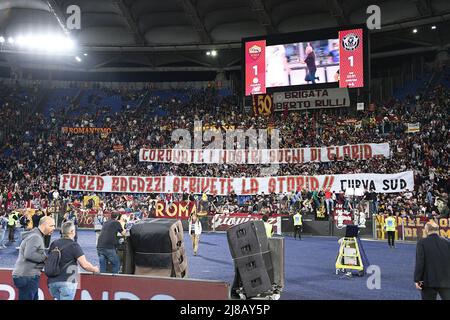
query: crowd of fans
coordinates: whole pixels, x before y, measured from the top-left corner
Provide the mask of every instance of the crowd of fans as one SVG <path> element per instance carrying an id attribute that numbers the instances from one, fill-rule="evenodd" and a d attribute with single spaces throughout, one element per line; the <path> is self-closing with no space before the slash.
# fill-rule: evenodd
<path id="1" fill-rule="evenodd" d="M 0 152 L 0 202 L 3 212 L 27 206 L 44 209 L 53 203 L 53 196 L 59 185 L 59 175 L 65 173 L 97 175 L 168 175 L 233 177 L 261 175 L 261 165 L 211 164 L 171 164 L 139 162 L 138 155 L 139 148 L 172 148 L 176 142 L 170 140 L 173 130 L 184 128 L 194 133 L 194 121 L 202 121 L 203 126 L 225 127 L 245 130 L 275 128 L 281 131 L 280 148 L 316 147 L 349 144 L 390 142 L 391 157 L 357 161 L 347 160 L 322 163 L 282 164 L 275 175 L 305 175 L 363 173 L 394 173 L 413 169 L 415 178 L 415 190 L 394 194 L 376 194 L 369 189 L 363 198 L 350 201 L 343 193 L 328 194 L 326 190 L 303 190 L 296 193 L 249 196 L 235 195 L 208 197 L 208 211 L 216 212 L 287 213 L 300 209 L 312 212 L 324 207 L 328 214 L 333 206 L 340 202 L 346 205 L 367 205 L 367 210 L 372 214 L 382 210 L 405 216 L 427 215 L 432 216 L 448 216 L 449 168 L 449 120 L 450 90 L 439 85 L 420 97 L 409 97 L 404 101 L 391 100 L 377 105 L 376 110 L 356 113 L 348 110 L 321 110 L 277 113 L 270 117 L 257 117 L 243 111 L 238 105 L 236 96 L 220 97 L 214 89 L 186 90 L 170 98 L 162 98 L 150 92 L 146 99 L 143 91 L 117 91 L 129 100 L 144 99 L 139 106 L 131 108 L 124 105 L 121 112 L 113 112 L 109 106 L 101 105 L 95 96 L 88 97 L 92 112 L 74 115 L 74 111 L 79 111 L 79 101 L 72 97 L 63 99 L 67 106 L 60 112 L 53 111 L 47 118 L 42 110 L 36 110 L 15 126 L 4 136 Z M 119 194 L 99 194 L 105 210 L 112 210 L 129 206 L 136 210 L 153 211 L 155 200 L 172 201 L 201 198 L 201 195 L 173 194 L 134 194 L 131 202 Z M 20 116 L 36 102 L 37 88 L 30 89 L 29 95 L 17 94 L 22 89 L 3 86 L 0 91 L 0 114 L 6 123 L 14 116 Z M 61 131 L 61 127 L 107 127 L 112 129 L 111 134 L 73 134 Z M 59 190 L 58 200 L 67 205 L 86 194 Z M 420 123 L 420 132 L 406 133 L 406 123 Z"/>

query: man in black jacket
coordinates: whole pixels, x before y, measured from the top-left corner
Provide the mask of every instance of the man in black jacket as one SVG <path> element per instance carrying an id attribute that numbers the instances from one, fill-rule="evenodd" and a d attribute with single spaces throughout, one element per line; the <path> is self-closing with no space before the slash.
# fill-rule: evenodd
<path id="1" fill-rule="evenodd" d="M 414 277 L 415 284 L 417 289 L 421 290 L 422 300 L 436 300 L 438 293 L 442 300 L 450 300 L 450 241 L 444 238 L 439 236 L 439 227 L 434 221 L 430 221 L 425 226 L 425 233 L 426 237 L 418 241 L 416 252 L 416 263 Z"/>

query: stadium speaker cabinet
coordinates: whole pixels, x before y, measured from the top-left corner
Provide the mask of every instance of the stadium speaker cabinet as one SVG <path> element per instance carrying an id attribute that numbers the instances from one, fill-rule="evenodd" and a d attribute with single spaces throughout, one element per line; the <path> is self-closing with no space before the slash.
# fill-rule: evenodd
<path id="1" fill-rule="evenodd" d="M 345 237 L 353 238 L 354 237 L 358 237 L 359 229 L 360 228 L 356 225 L 348 225 L 347 224 L 346 229 Z"/>
<path id="2" fill-rule="evenodd" d="M 170 219 L 145 219 L 135 224 L 130 230 L 130 237 L 129 237 L 131 249 L 133 253 L 134 269 L 134 274 L 143 275 L 158 276 L 177 277 L 182 278 L 187 277 L 187 258 L 184 245 L 183 228 L 180 220 Z"/>
<path id="3" fill-rule="evenodd" d="M 268 241 L 263 221 L 249 221 L 232 227 L 227 230 L 227 237 L 232 257 L 234 258 L 238 258 L 256 253 L 259 253 L 268 251 Z"/>
<path id="4" fill-rule="evenodd" d="M 271 291 L 274 280 L 274 269 L 272 263 L 272 257 L 269 249 L 269 245 L 263 221 L 248 221 L 248 222 L 237 225 L 227 230 L 227 237 L 231 254 L 234 262 L 235 270 L 235 277 L 232 288 L 232 294 L 243 291 L 242 293 L 247 297 L 251 298 Z"/>
<path id="5" fill-rule="evenodd" d="M 125 274 L 134 274 L 135 270 L 134 260 L 134 256 L 131 244 L 129 237 L 127 237 L 122 244 L 118 249 L 118 254 L 120 258 L 121 256 L 122 268 L 122 273 Z"/>
<path id="6" fill-rule="evenodd" d="M 284 237 L 273 237 L 268 239 L 269 241 L 269 249 L 271 256 L 273 267 L 273 283 L 280 288 L 284 288 L 285 273 L 285 269 L 284 267 L 285 263 Z"/>
<path id="7" fill-rule="evenodd" d="M 284 234 L 293 234 L 294 230 L 294 224 L 292 216 L 287 216 L 289 217 L 281 217 L 281 233 Z"/>

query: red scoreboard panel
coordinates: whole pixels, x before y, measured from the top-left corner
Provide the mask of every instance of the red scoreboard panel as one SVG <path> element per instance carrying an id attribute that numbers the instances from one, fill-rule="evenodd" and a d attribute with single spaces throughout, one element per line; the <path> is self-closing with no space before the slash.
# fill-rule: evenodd
<path id="1" fill-rule="evenodd" d="M 245 65 L 243 78 L 246 96 L 258 94 L 272 93 L 277 91 L 296 90 L 320 88 L 360 88 L 368 85 L 369 62 L 367 31 L 363 25 L 354 28 L 326 29 L 296 33 L 273 35 L 243 39 L 244 60 Z"/>
<path id="2" fill-rule="evenodd" d="M 265 59 L 265 54 L 266 40 L 259 40 L 255 41 L 245 42 L 245 59 L 246 95 L 261 94 L 266 93 L 266 85 L 265 81 L 266 77 L 265 75 L 266 73 L 265 68 L 266 64 Z"/>
<path id="3" fill-rule="evenodd" d="M 350 87 L 348 88 L 363 87 L 364 85 L 364 70 L 363 29 L 355 29 L 349 30 L 339 31 L 340 53 L 340 72 L 339 87 L 343 88 Z"/>

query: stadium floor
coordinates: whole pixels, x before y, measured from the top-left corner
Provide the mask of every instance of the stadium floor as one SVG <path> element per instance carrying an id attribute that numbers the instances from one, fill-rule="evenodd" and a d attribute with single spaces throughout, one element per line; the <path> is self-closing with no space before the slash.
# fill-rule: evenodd
<path id="1" fill-rule="evenodd" d="M 420 299 L 420 293 L 414 288 L 413 277 L 416 244 L 410 243 L 398 243 L 396 249 L 389 249 L 386 242 L 372 241 L 363 241 L 364 248 L 371 264 L 379 266 L 381 271 L 381 289 L 368 289 L 366 283 L 369 275 L 362 277 L 350 277 L 335 274 L 335 261 L 339 246 L 336 237 L 306 237 L 301 241 L 286 236 L 285 241 L 285 286 L 280 299 L 295 300 L 358 300 L 362 299 L 379 300 L 415 300 Z M 234 269 L 225 233 L 205 233 L 201 236 L 198 255 L 194 257 L 189 236 L 185 232 L 185 242 L 188 258 L 188 270 L 190 278 L 225 281 L 231 285 L 234 277 Z M 90 262 L 98 264 L 95 246 L 95 235 L 94 231 L 80 230 L 78 240 Z M 13 268 L 17 256 L 17 252 L 12 246 L 0 251 L 0 268 Z M 58 237 L 60 233 L 55 233 L 54 238 Z"/>

